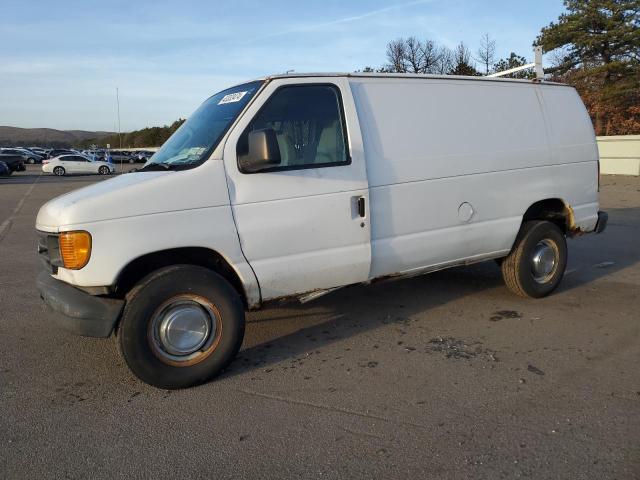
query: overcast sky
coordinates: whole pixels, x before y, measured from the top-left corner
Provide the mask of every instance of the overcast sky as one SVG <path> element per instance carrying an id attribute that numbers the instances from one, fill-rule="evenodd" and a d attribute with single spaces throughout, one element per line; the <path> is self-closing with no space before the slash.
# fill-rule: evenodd
<path id="1" fill-rule="evenodd" d="M 235 83 L 272 73 L 286 72 L 351 71 L 368 66 L 378 67 L 384 64 L 386 44 L 390 40 L 413 35 L 453 47 L 462 40 L 475 52 L 482 33 L 487 32 L 497 41 L 497 56 L 504 57 L 512 51 L 531 59 L 533 41 L 542 27 L 555 20 L 563 10 L 562 0 L 433 0 L 413 1 L 391 0 L 277 0 L 129 1 L 2 0 L 2 14 L 0 18 L 0 125 L 114 131 L 117 125 L 116 91 L 119 87 L 122 131 L 167 124 L 180 117 L 186 117 L 209 95 Z"/>

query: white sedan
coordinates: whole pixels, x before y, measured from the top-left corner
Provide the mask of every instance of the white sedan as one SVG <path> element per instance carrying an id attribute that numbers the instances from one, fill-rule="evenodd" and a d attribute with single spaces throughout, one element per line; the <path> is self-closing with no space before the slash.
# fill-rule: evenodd
<path id="1" fill-rule="evenodd" d="M 74 155 L 68 154 L 66 155 L 61 155 L 52 159 L 43 161 L 42 171 L 46 173 L 52 173 L 58 176 L 62 176 L 66 174 L 94 174 L 107 175 L 113 173 L 115 169 L 114 165 L 110 163 L 102 161 L 95 161 L 85 156 L 78 154 Z"/>

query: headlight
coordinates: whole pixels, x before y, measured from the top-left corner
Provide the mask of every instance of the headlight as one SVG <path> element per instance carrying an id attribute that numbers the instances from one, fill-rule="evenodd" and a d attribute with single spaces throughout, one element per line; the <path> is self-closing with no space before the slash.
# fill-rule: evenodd
<path id="1" fill-rule="evenodd" d="M 74 270 L 78 270 L 82 268 L 88 263 L 91 252 L 91 235 L 85 231 L 72 231 L 59 234 L 59 246 L 64 268 Z"/>

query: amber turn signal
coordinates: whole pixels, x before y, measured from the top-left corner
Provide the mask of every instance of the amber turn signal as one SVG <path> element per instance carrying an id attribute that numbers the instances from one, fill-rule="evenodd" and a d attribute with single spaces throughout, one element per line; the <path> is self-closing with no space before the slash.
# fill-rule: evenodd
<path id="1" fill-rule="evenodd" d="M 88 263 L 91 252 L 91 235 L 85 231 L 73 231 L 61 233 L 59 237 L 59 244 L 60 252 L 63 262 L 64 268 L 74 270 L 78 270 L 82 268 Z"/>

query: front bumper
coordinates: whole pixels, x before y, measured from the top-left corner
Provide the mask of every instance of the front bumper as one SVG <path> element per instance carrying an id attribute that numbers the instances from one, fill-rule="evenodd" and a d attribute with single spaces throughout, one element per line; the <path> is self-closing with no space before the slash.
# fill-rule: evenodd
<path id="1" fill-rule="evenodd" d="M 94 337 L 108 337 L 112 332 L 124 306 L 124 300 L 93 296 L 53 277 L 46 270 L 38 276 L 36 282 L 41 297 L 52 311 L 52 320 L 60 327 L 79 335 Z"/>
<path id="2" fill-rule="evenodd" d="M 601 233 L 606 229 L 608 221 L 608 215 L 606 212 L 602 211 L 598 211 L 598 219 L 594 230 L 597 234 Z"/>

